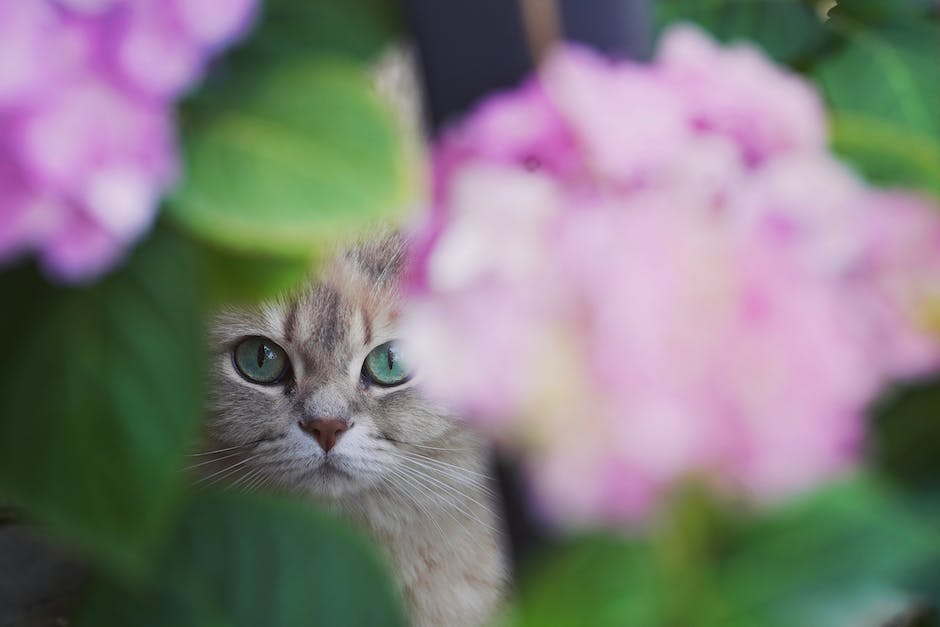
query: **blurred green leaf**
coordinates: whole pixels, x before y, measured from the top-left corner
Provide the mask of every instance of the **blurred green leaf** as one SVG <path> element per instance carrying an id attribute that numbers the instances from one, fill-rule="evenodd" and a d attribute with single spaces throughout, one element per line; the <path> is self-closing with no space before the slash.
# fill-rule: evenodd
<path id="1" fill-rule="evenodd" d="M 928 135 L 905 127 L 895 121 L 868 114 L 837 110 L 832 113 L 830 122 L 833 146 L 837 152 L 846 157 L 870 179 L 881 183 L 932 190 L 935 194 L 940 195 L 940 143 Z"/>
<path id="2" fill-rule="evenodd" d="M 936 63 L 940 42 L 940 30 L 928 21 L 915 19 L 893 20 L 872 27 L 844 16 L 830 26 L 846 38 L 846 42 L 839 52 L 828 57 L 814 72 L 833 111 L 834 130 L 833 139 L 835 148 L 871 178 L 879 182 L 921 186 L 940 193 L 940 93 L 940 64 Z"/>
<path id="3" fill-rule="evenodd" d="M 305 56 L 314 53 L 327 53 L 367 61 L 376 56 L 399 31 L 398 5 L 390 0 L 348 0 L 342 3 L 331 0 L 266 0 L 262 5 L 256 28 L 244 45 L 234 52 L 231 63 L 237 66 L 241 64 L 254 64 L 261 66 L 295 56 Z"/>
<path id="4" fill-rule="evenodd" d="M 828 16 L 835 22 L 846 19 L 856 23 L 879 24 L 900 18 L 919 17 L 924 17 L 937 10 L 936 0 L 838 0 L 837 5 L 828 11 Z"/>
<path id="5" fill-rule="evenodd" d="M 78 626 L 198 627 L 293 627 L 301 625 L 398 627 L 406 625 L 395 591 L 374 550 L 346 525 L 297 503 L 246 496 L 201 494 L 196 497 L 178 535 L 159 571 L 154 574 L 153 589 L 133 592 L 105 579 L 93 583 L 79 620 Z"/>
<path id="6" fill-rule="evenodd" d="M 800 502 L 772 512 L 737 533 L 734 546 L 720 561 L 718 571 L 725 595 L 734 611 L 717 617 L 710 623 L 717 627 L 749 627 L 757 624 L 770 627 L 794 627 L 865 624 L 860 617 L 892 600 L 902 606 L 905 598 L 898 588 L 911 572 L 940 558 L 940 538 L 929 522 L 919 517 L 889 491 L 872 480 L 860 478 L 821 491 Z"/>
<path id="7" fill-rule="evenodd" d="M 201 416 L 203 368 L 202 313 L 199 304 L 197 263 L 190 248 L 175 234 L 158 228 L 123 267 L 96 285 L 84 289 L 51 287 L 31 266 L 0 273 L 0 341 L 9 350 L 0 384 L 0 492 L 57 536 L 108 564 L 128 572 L 138 571 L 149 562 L 148 554 L 161 540 L 174 512 L 180 490 L 183 456 Z"/>
<path id="8" fill-rule="evenodd" d="M 672 591 L 664 586 L 650 546 L 624 537 L 597 535 L 582 538 L 563 547 L 555 547 L 524 573 L 523 585 L 517 606 L 508 622 L 517 627 L 620 627 L 626 625 L 653 627 L 662 625 L 673 601 Z"/>
<path id="9" fill-rule="evenodd" d="M 356 235 L 363 227 L 388 220 L 408 201 L 414 190 L 413 163 L 390 113 L 379 103 L 362 70 L 354 64 L 336 61 L 300 61 L 268 67 L 261 75 L 243 76 L 222 89 L 205 92 L 189 112 L 183 129 L 186 169 L 183 183 L 171 201 L 170 212 L 177 221 L 205 240 L 239 251 L 258 254 L 309 256 L 325 245 Z"/>
<path id="10" fill-rule="evenodd" d="M 868 624 L 858 620 L 875 612 L 902 608 L 908 597 L 900 587 L 913 572 L 940 558 L 940 538 L 930 524 L 906 508 L 904 503 L 873 481 L 862 478 L 822 490 L 807 498 L 735 523 L 708 515 L 697 515 L 687 507 L 678 508 L 666 527 L 655 525 L 646 541 L 614 537 L 589 537 L 545 558 L 532 569 L 511 624 L 529 627 L 642 625 L 646 627 L 830 627 Z"/>
<path id="11" fill-rule="evenodd" d="M 871 425 L 874 459 L 877 468 L 897 483 L 932 500 L 940 510 L 940 405 L 940 379 L 935 378 L 899 388 L 884 398 L 875 410 Z"/>
<path id="12" fill-rule="evenodd" d="M 781 62 L 798 65 L 806 63 L 823 49 L 830 38 L 812 1 L 804 0 L 661 0 L 653 4 L 657 11 L 657 20 L 660 29 L 678 21 L 688 21 L 700 25 L 723 42 L 750 40 L 760 45 L 772 57 Z"/>
<path id="13" fill-rule="evenodd" d="M 199 248 L 205 271 L 205 297 L 212 305 L 227 304 L 250 304 L 286 293 L 305 279 L 316 265 L 316 258 L 245 254 L 210 245 L 204 245 Z"/>

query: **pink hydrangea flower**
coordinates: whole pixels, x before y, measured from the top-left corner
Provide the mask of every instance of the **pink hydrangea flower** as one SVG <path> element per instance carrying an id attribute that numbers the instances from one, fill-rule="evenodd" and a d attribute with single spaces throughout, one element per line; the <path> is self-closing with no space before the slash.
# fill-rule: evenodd
<path id="1" fill-rule="evenodd" d="M 173 101 L 196 83 L 210 57 L 247 30 L 257 0 L 0 0 L 0 169 L 0 263 L 35 250 L 49 275 L 64 281 L 82 281 L 95 278 L 112 267 L 152 223 L 160 199 L 174 181 L 178 170 L 173 119 Z"/>
<path id="2" fill-rule="evenodd" d="M 925 199 L 901 193 L 874 191 L 867 197 L 865 211 L 868 230 L 868 244 L 853 278 L 859 310 L 872 330 L 869 352 L 878 356 L 887 376 L 902 377 L 917 377 L 940 367 L 940 343 L 936 340 L 940 334 L 940 223 L 937 206 Z"/>
<path id="3" fill-rule="evenodd" d="M 759 49 L 749 44 L 723 48 L 691 27 L 679 26 L 672 29 L 659 48 L 656 61 L 662 76 L 684 100 L 692 113 L 692 123 L 699 132 L 712 132 L 729 136 L 749 162 L 758 163 L 769 157 L 791 151 L 824 150 L 827 138 L 824 108 L 814 89 L 797 75 L 770 64 Z"/>
<path id="4" fill-rule="evenodd" d="M 677 482 L 695 476 L 721 492 L 772 503 L 853 468 L 860 454 L 866 408 L 891 378 L 922 374 L 940 365 L 940 213 L 924 199 L 872 189 L 828 152 L 822 103 L 809 83 L 774 65 L 751 46 L 721 47 L 697 30 L 680 26 L 665 35 L 653 64 L 614 63 L 580 48 L 562 48 L 519 90 L 495 97 L 444 136 L 435 150 L 435 204 L 415 239 L 407 327 L 429 391 L 455 406 L 525 460 L 539 503 L 548 514 L 567 523 L 643 522 Z"/>

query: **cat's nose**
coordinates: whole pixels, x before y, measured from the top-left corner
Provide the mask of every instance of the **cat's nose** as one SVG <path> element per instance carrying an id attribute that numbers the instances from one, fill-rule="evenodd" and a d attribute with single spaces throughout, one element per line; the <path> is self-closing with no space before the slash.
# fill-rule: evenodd
<path id="1" fill-rule="evenodd" d="M 335 418 L 307 418 L 299 421 L 299 425 L 301 429 L 315 438 L 324 452 L 329 452 L 335 445 L 341 435 L 350 428 L 347 421 Z"/>

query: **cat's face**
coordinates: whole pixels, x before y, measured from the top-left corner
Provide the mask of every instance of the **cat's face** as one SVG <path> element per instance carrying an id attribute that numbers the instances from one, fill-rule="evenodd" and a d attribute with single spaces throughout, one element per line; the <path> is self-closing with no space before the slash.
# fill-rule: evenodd
<path id="1" fill-rule="evenodd" d="M 212 327 L 213 373 L 210 397 L 209 439 L 219 461 L 219 478 L 233 479 L 247 485 L 259 482 L 328 497 L 341 497 L 395 481 L 407 467 L 409 451 L 444 451 L 466 436 L 460 422 L 423 398 L 415 386 L 418 377 L 396 340 L 397 285 L 402 263 L 401 241 L 392 237 L 370 243 L 338 258 L 321 282 L 289 300 L 250 311 L 230 311 L 219 316 Z"/>

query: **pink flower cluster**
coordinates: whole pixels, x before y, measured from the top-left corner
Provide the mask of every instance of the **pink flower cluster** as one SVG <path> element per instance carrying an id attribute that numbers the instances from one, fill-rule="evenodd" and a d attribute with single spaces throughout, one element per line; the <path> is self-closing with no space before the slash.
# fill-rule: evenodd
<path id="1" fill-rule="evenodd" d="M 64 281 L 81 281 L 96 277 L 112 265 L 153 220 L 160 197 L 174 181 L 177 170 L 172 108 L 174 100 L 196 83 L 211 56 L 246 30 L 257 0 L 0 0 L 0 264 L 29 251 L 37 251 L 48 274 Z"/>
<path id="2" fill-rule="evenodd" d="M 866 407 L 890 380 L 923 374 L 940 363 L 940 214 L 926 199 L 870 188 L 828 152 L 824 106 L 810 84 L 773 64 L 751 45 L 721 47 L 690 26 L 668 31 L 652 64 L 615 63 L 578 47 L 556 50 L 533 79 L 515 91 L 492 97 L 442 138 L 435 152 L 435 199 L 431 213 L 416 235 L 406 327 L 428 390 L 460 409 L 526 461 L 542 509 L 565 523 L 645 520 L 675 483 L 694 476 L 724 493 L 766 502 L 799 492 L 850 468 L 858 461 Z"/>

